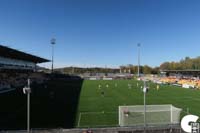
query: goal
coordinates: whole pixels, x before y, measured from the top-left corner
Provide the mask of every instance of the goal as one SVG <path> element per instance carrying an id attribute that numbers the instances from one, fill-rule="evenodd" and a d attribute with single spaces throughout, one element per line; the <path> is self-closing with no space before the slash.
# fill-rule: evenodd
<path id="1" fill-rule="evenodd" d="M 173 105 L 146 105 L 146 125 L 153 125 L 178 124 L 180 123 L 180 112 L 181 114 L 182 109 L 174 107 Z M 144 106 L 142 105 L 138 105 L 136 106 L 119 106 L 119 126 L 133 126 L 144 125 Z"/>

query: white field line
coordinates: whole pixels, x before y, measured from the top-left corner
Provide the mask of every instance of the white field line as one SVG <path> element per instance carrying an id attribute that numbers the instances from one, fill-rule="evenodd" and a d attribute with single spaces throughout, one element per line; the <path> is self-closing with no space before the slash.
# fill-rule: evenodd
<path id="1" fill-rule="evenodd" d="M 171 112 L 171 110 L 149 110 L 151 111 L 146 110 L 146 112 L 151 112 L 149 113 L 155 112 L 153 113 L 164 112 Z M 132 113 L 142 113 L 143 114 L 144 113 L 143 110 L 137 111 L 130 110 L 129 112 Z"/>
<path id="2" fill-rule="evenodd" d="M 188 100 L 191 100 L 200 101 L 200 99 L 197 98 L 187 97 Z"/>
<path id="3" fill-rule="evenodd" d="M 191 114 L 189 112 L 182 110 L 183 113 L 188 114 L 188 113 Z"/>
<path id="4" fill-rule="evenodd" d="M 191 97 L 172 97 L 174 98 L 170 98 L 168 99 L 177 100 L 188 100 L 192 101 L 192 100 L 196 101 L 200 101 L 200 99 Z M 159 98 L 151 98 L 155 100 L 156 99 L 161 99 Z"/>
<path id="5" fill-rule="evenodd" d="M 200 101 L 200 99 L 191 97 L 173 97 L 168 99 L 178 99 L 185 100 L 183 99 L 187 100 L 185 99 L 189 100 L 193 100 Z M 154 99 L 161 99 L 159 98 L 153 97 L 155 98 L 151 98 Z M 157 105 L 156 104 L 156 106 L 157 106 Z"/>
<path id="6" fill-rule="evenodd" d="M 81 114 L 85 115 L 84 114 L 86 115 L 89 114 L 117 114 L 117 112 L 82 112 Z"/>
<path id="7" fill-rule="evenodd" d="M 80 125 L 81 117 L 82 113 L 79 113 L 79 118 L 78 123 L 78 127 L 80 127 Z"/>

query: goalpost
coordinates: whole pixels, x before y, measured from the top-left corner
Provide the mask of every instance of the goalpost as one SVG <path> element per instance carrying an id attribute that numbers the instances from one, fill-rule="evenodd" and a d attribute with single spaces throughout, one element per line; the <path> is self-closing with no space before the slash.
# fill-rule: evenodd
<path id="1" fill-rule="evenodd" d="M 146 124 L 149 125 L 163 125 L 168 124 L 166 125 L 175 124 L 179 124 L 180 122 L 180 114 L 182 110 L 182 109 L 174 107 L 173 105 L 146 105 Z M 138 105 L 136 106 L 119 106 L 119 126 L 131 126 L 144 125 L 144 106 L 142 105 Z"/>

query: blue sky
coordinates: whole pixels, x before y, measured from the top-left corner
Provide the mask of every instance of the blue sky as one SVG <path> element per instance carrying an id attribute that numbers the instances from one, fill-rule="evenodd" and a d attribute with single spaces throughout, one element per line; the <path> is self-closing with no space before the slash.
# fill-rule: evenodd
<path id="1" fill-rule="evenodd" d="M 0 0 L 0 44 L 8 46 L 46 58 L 51 59 L 51 51 L 50 40 L 53 36 L 57 39 L 57 43 L 55 47 L 55 67 L 70 66 L 102 66 L 115 67 L 126 64 L 137 64 L 137 43 L 141 43 L 141 64 L 146 64 L 152 66 L 158 66 L 165 61 L 177 61 L 187 56 L 193 57 L 200 56 L 200 1 L 196 0 Z M 49 66 L 49 63 L 41 65 L 44 66 Z"/>

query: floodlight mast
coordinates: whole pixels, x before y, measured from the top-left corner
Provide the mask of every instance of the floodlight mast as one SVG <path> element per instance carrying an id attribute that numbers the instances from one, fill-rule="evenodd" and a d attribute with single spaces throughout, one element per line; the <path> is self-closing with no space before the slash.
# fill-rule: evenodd
<path id="1" fill-rule="evenodd" d="M 27 133 L 30 133 L 30 95 L 31 91 L 30 84 L 30 79 L 28 79 L 27 82 L 27 87 L 24 87 L 23 90 L 24 94 L 27 94 Z"/>
<path id="2" fill-rule="evenodd" d="M 138 50 L 138 77 L 140 77 L 140 50 L 141 44 L 139 43 L 137 44 Z"/>
<path id="3" fill-rule="evenodd" d="M 56 43 L 56 39 L 54 38 L 51 39 L 52 49 L 52 66 L 51 71 L 53 74 L 54 68 L 54 46 Z"/>
<path id="4" fill-rule="evenodd" d="M 144 94 L 144 133 L 146 133 L 146 97 L 147 89 L 146 80 L 144 78 L 144 86 L 143 90 Z"/>

